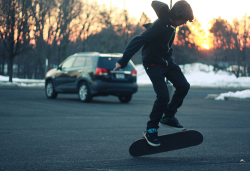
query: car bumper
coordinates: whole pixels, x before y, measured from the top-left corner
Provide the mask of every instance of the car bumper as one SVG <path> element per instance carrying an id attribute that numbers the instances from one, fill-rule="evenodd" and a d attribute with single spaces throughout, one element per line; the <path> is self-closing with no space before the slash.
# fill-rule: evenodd
<path id="1" fill-rule="evenodd" d="M 137 92 L 138 88 L 138 87 L 137 83 L 112 83 L 102 82 L 94 86 L 91 92 L 93 93 L 91 94 L 106 95 L 115 95 L 117 96 L 122 95 L 133 94 Z"/>

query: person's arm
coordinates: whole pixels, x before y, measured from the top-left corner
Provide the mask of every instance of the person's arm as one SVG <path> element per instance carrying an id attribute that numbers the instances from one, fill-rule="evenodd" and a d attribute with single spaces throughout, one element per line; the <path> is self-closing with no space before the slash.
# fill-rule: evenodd
<path id="1" fill-rule="evenodd" d="M 146 31 L 145 31 L 139 36 L 134 37 L 130 42 L 126 48 L 123 54 L 123 56 L 117 63 L 120 65 L 117 65 L 115 69 L 124 68 L 135 53 L 144 45 L 149 42 L 157 36 L 164 31 L 165 31 L 166 27 L 164 25 L 160 20 L 156 20 L 155 22 L 148 27 Z"/>

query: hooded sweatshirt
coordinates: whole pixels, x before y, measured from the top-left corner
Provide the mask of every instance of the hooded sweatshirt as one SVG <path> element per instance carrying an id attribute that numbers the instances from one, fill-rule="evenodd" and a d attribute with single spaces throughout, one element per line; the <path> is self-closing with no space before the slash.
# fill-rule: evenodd
<path id="1" fill-rule="evenodd" d="M 156 13 L 158 17 L 158 19 L 152 23 L 142 25 L 147 29 L 139 36 L 137 36 L 132 39 L 124 51 L 123 56 L 118 62 L 123 69 L 132 57 L 139 49 L 143 47 L 142 52 L 142 62 L 145 67 L 149 66 L 153 64 L 168 66 L 168 61 L 172 55 L 173 48 L 171 48 L 175 35 L 176 28 L 172 22 L 169 19 L 166 14 L 166 10 L 169 10 L 168 5 L 164 3 L 157 1 L 153 1 L 152 6 Z"/>

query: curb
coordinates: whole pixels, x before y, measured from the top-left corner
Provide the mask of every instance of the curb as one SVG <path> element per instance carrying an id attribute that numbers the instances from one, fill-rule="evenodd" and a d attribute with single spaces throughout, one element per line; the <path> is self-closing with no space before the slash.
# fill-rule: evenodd
<path id="1" fill-rule="evenodd" d="M 5 83 L 5 84 L 0 83 L 0 89 L 43 89 L 45 88 L 44 84 L 43 86 L 22 86 L 16 83 L 7 83 L 9 84 Z M 231 87 L 205 87 L 191 86 L 190 89 L 199 89 L 216 90 L 235 90 L 235 91 L 250 89 L 249 87 L 243 87 L 239 88 Z M 153 88 L 153 85 L 138 85 L 139 88 Z"/>
<path id="2" fill-rule="evenodd" d="M 19 83 L 20 82 L 15 82 L 11 83 L 7 82 L 3 81 L 5 82 L 0 82 L 0 89 L 43 89 L 45 88 L 44 83 L 38 82 L 34 82 L 41 85 L 33 85 L 29 86 L 30 82 L 28 83 L 23 83 L 27 85 L 24 86 Z M 204 87 L 194 86 L 190 86 L 190 89 L 200 89 L 217 90 L 243 90 L 250 89 L 250 87 Z M 138 87 L 145 88 L 153 88 L 153 85 L 151 84 L 138 84 Z M 173 84 L 168 84 L 171 85 Z M 33 81 L 32 83 L 34 83 Z"/>
<path id="3" fill-rule="evenodd" d="M 201 89 L 216 90 L 235 90 L 235 91 L 250 89 L 250 87 L 204 87 L 194 86 L 189 87 L 192 89 Z"/>
<path id="4" fill-rule="evenodd" d="M 16 90 L 20 89 L 23 90 L 43 90 L 46 88 L 43 86 L 23 86 L 16 83 L 0 83 L 0 91 L 1 89 Z M 203 89 L 220 90 L 241 90 L 250 89 L 248 88 L 234 88 L 236 87 L 231 88 L 225 87 L 227 88 L 215 87 L 205 87 L 191 86 L 191 89 Z M 245 101 L 250 102 L 250 98 L 244 98 L 229 97 L 225 97 L 225 101 Z M 204 98 L 210 100 L 214 100 L 220 95 L 218 94 L 208 94 L 207 97 Z M 153 88 L 153 86 L 151 85 L 138 85 L 139 88 Z M 173 95 L 174 89 L 174 87 L 172 86 L 168 86 L 170 92 L 170 98 L 172 93 Z"/>
<path id="5" fill-rule="evenodd" d="M 246 101 L 250 102 L 250 98 L 243 98 L 245 99 L 241 98 L 229 97 L 225 97 L 225 100 L 228 101 L 228 100 L 233 101 Z"/>
<path id="6" fill-rule="evenodd" d="M 20 89 L 25 90 L 23 89 L 28 90 L 43 90 L 46 88 L 42 87 L 24 87 L 26 86 L 22 87 L 17 86 L 13 87 L 15 86 L 10 87 L 6 86 L 1 87 L 0 85 L 0 91 L 2 89 L 15 90 Z"/>
<path id="7" fill-rule="evenodd" d="M 218 94 L 208 94 L 206 98 L 205 96 L 205 99 L 210 99 L 215 100 L 215 98 L 216 98 L 220 95 Z"/>
<path id="8" fill-rule="evenodd" d="M 42 85 L 37 86 L 39 85 L 27 86 L 29 85 L 23 86 L 17 83 L 0 83 L 0 89 L 44 89 L 44 85 L 40 86 Z"/>

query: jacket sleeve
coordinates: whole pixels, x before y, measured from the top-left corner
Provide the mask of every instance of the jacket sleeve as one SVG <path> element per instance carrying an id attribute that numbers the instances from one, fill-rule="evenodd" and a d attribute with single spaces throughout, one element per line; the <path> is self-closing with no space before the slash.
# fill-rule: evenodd
<path id="1" fill-rule="evenodd" d="M 162 22 L 158 19 L 155 22 L 150 25 L 149 26 L 146 31 L 145 31 L 139 36 L 134 37 L 130 42 L 126 48 L 123 54 L 123 56 L 118 62 L 121 66 L 122 68 L 126 67 L 127 64 L 134 54 L 147 43 L 151 41 L 160 34 L 165 31 L 166 28 Z"/>

